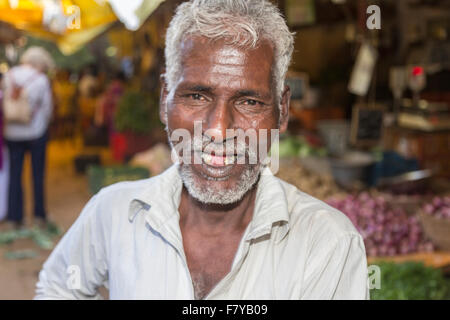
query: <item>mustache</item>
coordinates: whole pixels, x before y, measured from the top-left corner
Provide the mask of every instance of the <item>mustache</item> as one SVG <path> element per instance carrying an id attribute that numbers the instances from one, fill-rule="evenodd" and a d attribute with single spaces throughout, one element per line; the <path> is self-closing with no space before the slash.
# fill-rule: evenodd
<path id="1" fill-rule="evenodd" d="M 201 152 L 213 154 L 219 154 L 234 155 L 243 156 L 252 152 L 250 147 L 242 141 L 231 139 L 223 141 L 218 142 L 212 141 L 209 137 L 203 136 L 202 140 L 194 138 L 191 142 L 191 147 L 194 152 Z"/>
<path id="2" fill-rule="evenodd" d="M 226 155 L 249 156 L 257 156 L 257 151 L 252 148 L 245 142 L 239 139 L 229 139 L 218 142 L 214 141 L 209 137 L 203 134 L 200 140 L 198 137 L 189 137 L 189 139 L 175 140 L 170 139 L 171 135 L 168 134 L 169 139 L 169 143 L 174 147 L 178 147 L 180 145 L 190 151 L 196 153 L 206 153 L 213 154 Z M 166 130 L 168 133 L 170 132 Z"/>

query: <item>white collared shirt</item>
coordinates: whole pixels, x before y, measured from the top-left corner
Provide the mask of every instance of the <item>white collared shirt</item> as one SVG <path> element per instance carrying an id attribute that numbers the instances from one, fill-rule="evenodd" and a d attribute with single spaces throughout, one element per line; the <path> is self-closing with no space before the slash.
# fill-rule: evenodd
<path id="1" fill-rule="evenodd" d="M 105 188 L 91 198 L 74 224 L 64 236 L 45 263 L 39 277 L 35 299 L 102 299 L 96 288 L 104 284 L 109 290 L 109 299 L 194 299 L 194 291 L 184 252 L 178 210 L 182 187 L 176 164 L 160 175 L 149 179 L 132 182 L 121 182 Z M 363 240 L 350 221 L 344 214 L 277 178 L 266 167 L 258 184 L 254 214 L 241 240 L 230 271 L 212 290 L 204 299 L 369 299 L 367 264 Z"/>

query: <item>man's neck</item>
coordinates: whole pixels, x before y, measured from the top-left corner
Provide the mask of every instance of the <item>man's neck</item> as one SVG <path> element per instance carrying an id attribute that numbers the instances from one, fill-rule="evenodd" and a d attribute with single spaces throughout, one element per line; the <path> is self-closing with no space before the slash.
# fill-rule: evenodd
<path id="1" fill-rule="evenodd" d="M 179 208 L 180 216 L 180 226 L 182 230 L 193 228 L 199 233 L 205 236 L 218 236 L 231 233 L 241 232 L 245 229 L 252 218 L 255 205 L 256 193 L 257 185 L 245 194 L 242 200 L 234 204 L 228 205 L 216 205 L 204 204 L 191 197 L 187 190 L 183 187 Z"/>

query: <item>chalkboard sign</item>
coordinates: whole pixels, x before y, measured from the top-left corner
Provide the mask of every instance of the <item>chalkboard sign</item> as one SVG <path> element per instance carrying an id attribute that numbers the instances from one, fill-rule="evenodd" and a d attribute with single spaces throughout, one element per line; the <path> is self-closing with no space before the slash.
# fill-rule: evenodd
<path id="1" fill-rule="evenodd" d="M 381 140 L 382 136 L 383 121 L 384 109 L 382 105 L 375 105 L 371 106 L 361 105 L 357 105 L 353 107 L 351 130 L 351 142 L 355 145 L 368 146 L 376 144 Z"/>

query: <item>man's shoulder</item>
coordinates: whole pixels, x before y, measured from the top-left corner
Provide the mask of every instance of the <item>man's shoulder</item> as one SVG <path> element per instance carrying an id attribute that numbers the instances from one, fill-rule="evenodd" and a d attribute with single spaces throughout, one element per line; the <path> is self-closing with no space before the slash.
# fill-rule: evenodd
<path id="1" fill-rule="evenodd" d="M 319 237 L 326 235 L 326 239 L 338 239 L 344 236 L 361 236 L 351 221 L 345 214 L 329 205 L 323 201 L 312 196 L 300 190 L 296 187 L 278 178 L 285 193 L 288 205 L 289 217 L 289 223 L 291 232 L 298 232 L 307 233 L 312 237 Z"/>

